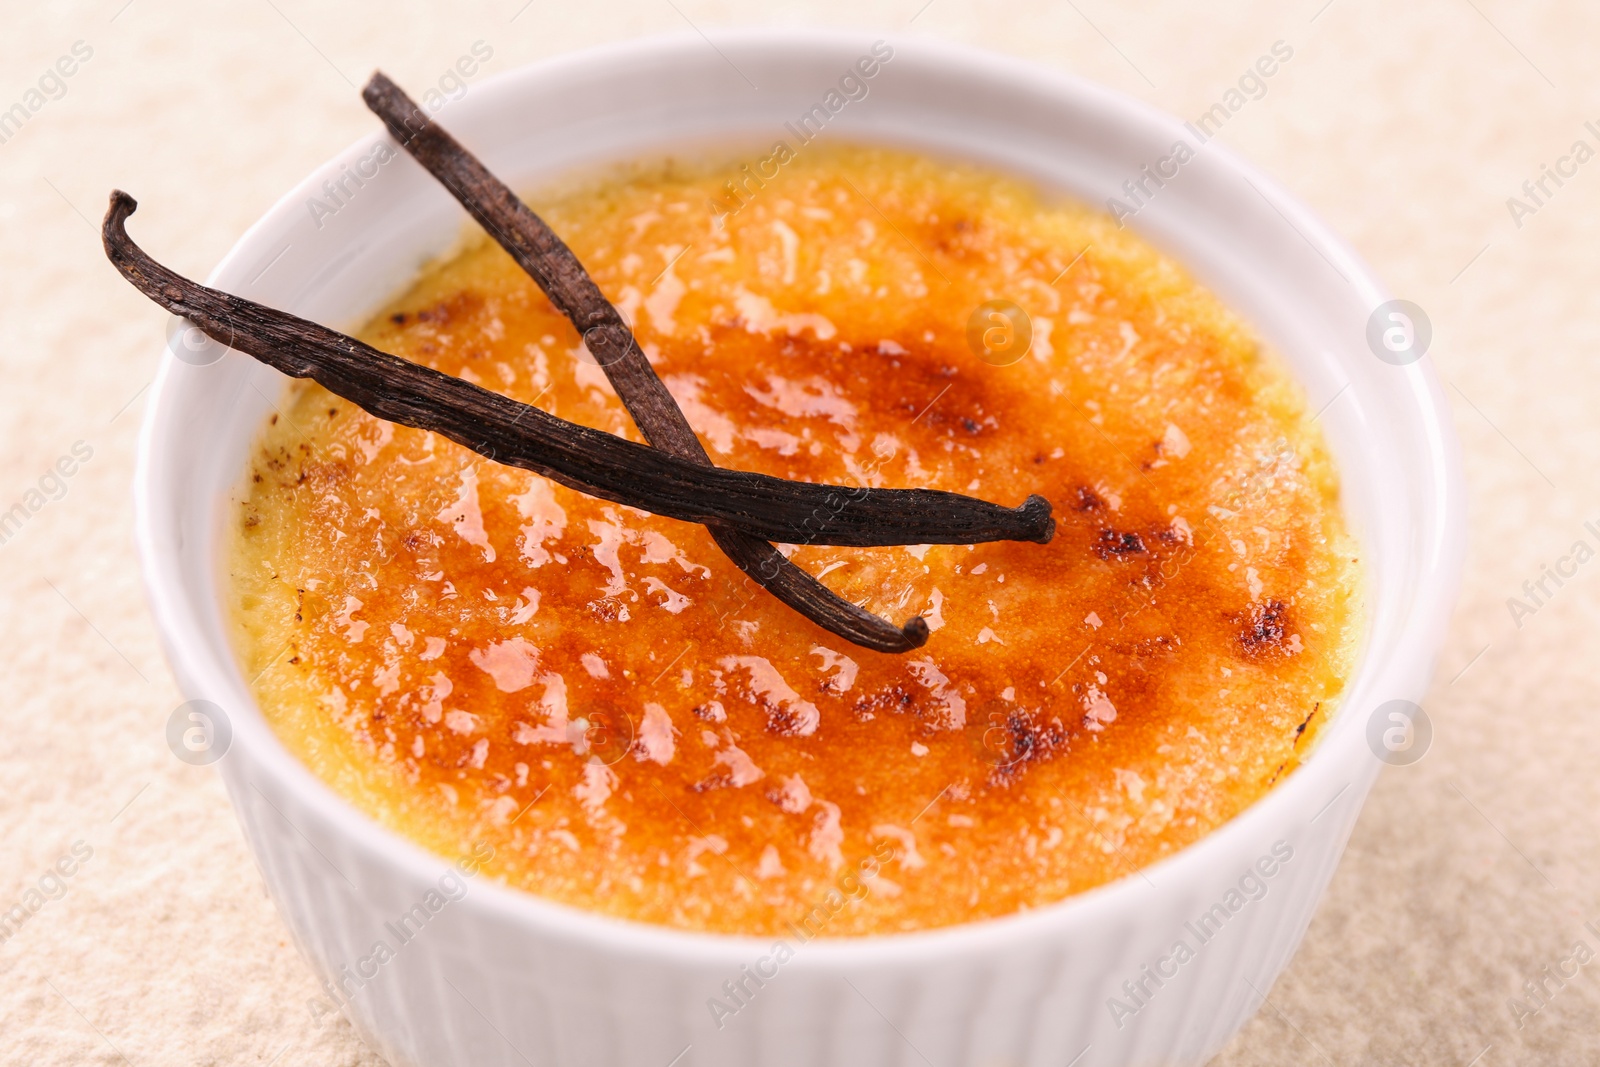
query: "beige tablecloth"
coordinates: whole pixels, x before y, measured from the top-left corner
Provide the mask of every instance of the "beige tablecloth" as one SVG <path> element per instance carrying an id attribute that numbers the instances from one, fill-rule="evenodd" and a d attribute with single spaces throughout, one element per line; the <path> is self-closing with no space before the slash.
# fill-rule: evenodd
<path id="1" fill-rule="evenodd" d="M 0 671 L 9 695 L 0 707 L 0 911 L 24 903 L 43 879 L 49 894 L 0 947 L 0 1060 L 21 1064 L 377 1064 L 344 1023 L 316 1029 L 304 1005 L 316 987 L 266 898 L 214 770 L 180 764 L 162 734 L 177 697 L 145 610 L 129 532 L 134 441 L 166 317 L 123 284 L 101 257 L 96 226 L 113 185 L 146 199 L 138 237 L 177 267 L 202 276 L 282 190 L 373 125 L 354 88 L 378 63 L 410 87 L 432 85 L 478 40 L 493 48 L 488 73 L 605 40 L 654 32 L 754 23 L 829 23 L 954 37 L 1089 76 L 1194 119 L 1280 39 L 1294 54 L 1220 135 L 1281 179 L 1348 238 L 1398 291 L 1426 308 L 1469 464 L 1473 543 L 1464 595 L 1427 707 L 1437 733 L 1421 763 L 1385 771 L 1300 953 L 1220 1064 L 1434 1065 L 1600 1063 L 1600 961 L 1583 968 L 1520 1025 L 1507 1002 L 1584 941 L 1597 951 L 1600 783 L 1592 661 L 1600 612 L 1600 563 L 1587 563 L 1518 619 L 1506 602 L 1565 554 L 1600 514 L 1597 490 L 1600 163 L 1569 156 L 1576 139 L 1600 150 L 1600 9 L 1570 2 L 1313 0 L 1219 4 L 931 0 L 835 0 L 809 5 L 650 0 L 610 3 L 311 4 L 303 0 L 97 0 L 91 3 L 6 6 L 0 42 L 1 108 L 0 180 L 0 512 L 22 503 L 27 516 L 0 544 Z M 1568 176 L 1525 190 L 1548 163 Z"/>

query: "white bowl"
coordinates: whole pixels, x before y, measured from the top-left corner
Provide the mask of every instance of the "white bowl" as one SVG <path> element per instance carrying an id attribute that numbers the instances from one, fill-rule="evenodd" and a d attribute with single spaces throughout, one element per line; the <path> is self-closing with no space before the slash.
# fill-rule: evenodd
<path id="1" fill-rule="evenodd" d="M 1445 401 L 1427 361 L 1394 367 L 1367 348 L 1367 317 L 1388 295 L 1355 255 L 1270 179 L 1211 143 L 1130 222 L 1255 325 L 1304 385 L 1334 450 L 1370 587 L 1366 643 L 1342 707 L 1307 764 L 1227 826 L 1146 871 L 1036 911 L 932 932 L 808 943 L 719 1031 L 706 1001 L 772 949 L 772 940 L 687 933 L 595 916 L 477 880 L 388 963 L 362 965 L 391 922 L 437 884 L 448 864 L 359 814 L 291 756 L 261 718 L 223 633 L 217 553 L 223 514 L 282 377 L 236 352 L 208 367 L 165 359 L 144 426 L 136 485 L 138 537 L 154 616 L 184 693 L 226 708 L 233 740 L 219 767 L 270 892 L 309 960 L 328 978 L 348 966 L 376 972 L 343 1007 L 363 1037 L 395 1064 L 587 1064 L 605 1067 L 947 1064 L 1067 1066 L 1203 1063 L 1255 1011 L 1302 936 L 1380 765 L 1364 738 L 1369 713 L 1387 699 L 1421 699 L 1454 598 L 1464 546 L 1463 485 Z M 579 164 L 664 151 L 711 139 L 771 144 L 873 44 L 874 34 L 763 31 L 653 38 L 562 57 L 482 82 L 440 117 L 513 186 L 527 187 Z M 1189 133 L 1174 120 L 1118 93 L 1014 59 L 917 39 L 892 41 L 894 57 L 824 134 L 897 143 L 981 160 L 1098 205 Z M 465 214 L 410 158 L 395 158 L 331 217 L 314 218 L 307 201 L 386 138 L 375 119 L 372 134 L 309 177 L 248 231 L 211 277 L 215 286 L 334 325 L 355 325 L 460 235 Z M 1276 844 L 1293 855 L 1202 947 L 1185 926 L 1212 908 Z M 1194 959 L 1162 962 L 1180 937 L 1193 943 Z M 1123 982 L 1142 982 L 1150 996 L 1130 997 Z M 1171 974 L 1158 988 L 1144 966 Z"/>

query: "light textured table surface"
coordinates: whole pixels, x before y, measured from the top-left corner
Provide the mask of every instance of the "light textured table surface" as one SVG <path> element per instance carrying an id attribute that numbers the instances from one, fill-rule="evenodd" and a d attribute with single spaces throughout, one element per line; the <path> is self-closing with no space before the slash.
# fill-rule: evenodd
<path id="1" fill-rule="evenodd" d="M 840 25 L 956 38 L 1098 80 L 1195 119 L 1280 38 L 1295 55 L 1220 136 L 1277 177 L 1340 231 L 1398 292 L 1426 307 L 1469 469 L 1472 544 L 1464 593 L 1428 702 L 1435 742 L 1421 763 L 1384 772 L 1299 954 L 1219 1064 L 1551 1065 L 1600 1063 L 1600 956 L 1519 1028 L 1507 1001 L 1583 942 L 1600 953 L 1600 916 L 1600 723 L 1593 680 L 1600 607 L 1600 562 L 1588 561 L 1536 613 L 1514 620 L 1506 600 L 1599 526 L 1600 160 L 1588 161 L 1518 220 L 1506 200 L 1581 139 L 1600 150 L 1599 9 L 1578 3 L 1465 0 L 1117 4 L 1096 0 L 894 0 L 746 5 L 687 0 L 604 3 L 311 4 L 303 0 L 103 0 L 35 5 L 9 0 L 0 37 L 0 109 L 22 101 L 61 56 L 93 52 L 0 150 L 0 506 L 43 502 L 0 548 L 0 674 L 10 695 L 0 709 L 0 911 L 13 906 L 76 841 L 93 853 L 0 949 L 0 1060 L 13 1064 L 378 1064 L 344 1023 L 316 1028 L 304 1005 L 317 988 L 265 896 L 215 772 L 176 761 L 162 733 L 178 698 L 145 609 L 131 537 L 130 477 L 145 392 L 160 354 L 165 315 L 133 292 L 102 259 L 96 226 L 113 185 L 142 198 L 138 238 L 179 269 L 202 277 L 255 218 L 307 171 L 374 126 L 354 89 L 378 64 L 409 86 L 430 85 L 479 39 L 494 49 L 489 73 L 603 41 L 665 31 L 760 23 Z M 75 447 L 93 453 L 60 488 L 46 473 Z"/>

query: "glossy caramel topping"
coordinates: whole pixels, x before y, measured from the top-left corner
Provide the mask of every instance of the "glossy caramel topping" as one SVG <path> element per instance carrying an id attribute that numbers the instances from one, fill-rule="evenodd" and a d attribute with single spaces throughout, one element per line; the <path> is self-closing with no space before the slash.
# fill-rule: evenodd
<path id="1" fill-rule="evenodd" d="M 230 604 L 244 673 L 285 744 L 360 809 L 447 857 L 490 843 L 490 875 L 552 900 L 620 917 L 710 931 L 853 935 L 945 925 L 1039 906 L 1126 874 L 1199 838 L 1248 806 L 1303 758 L 1344 684 L 1358 634 L 1357 566 L 1338 511 L 1335 472 L 1295 388 L 1239 322 L 1173 263 L 1103 216 L 1044 200 L 1014 179 L 888 150 L 809 147 L 735 201 L 723 186 L 738 166 L 655 165 L 585 180 L 532 201 L 634 324 L 643 347 L 718 463 L 800 479 L 950 489 L 1013 505 L 1037 491 L 1056 505 L 1054 542 L 867 549 L 795 547 L 792 558 L 847 597 L 897 621 L 921 612 L 934 630 L 926 648 L 898 657 L 850 647 L 766 596 L 721 556 L 703 529 L 601 502 L 478 457 L 438 437 L 380 422 L 317 387 L 295 386 L 257 448 L 232 535 Z M 589 425 L 640 438 L 574 331 L 500 249 L 479 237 L 427 273 L 361 333 L 370 343 Z M 990 300 L 1011 300 L 1030 316 L 1031 349 L 1008 367 L 978 359 L 966 338 L 973 310 Z"/>

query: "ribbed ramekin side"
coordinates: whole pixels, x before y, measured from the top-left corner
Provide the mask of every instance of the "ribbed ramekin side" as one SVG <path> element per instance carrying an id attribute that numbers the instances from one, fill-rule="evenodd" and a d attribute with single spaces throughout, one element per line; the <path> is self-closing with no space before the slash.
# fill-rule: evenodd
<path id="1" fill-rule="evenodd" d="M 375 853 L 354 849 L 339 830 L 296 806 L 288 787 L 236 765 L 229 776 L 235 804 L 269 888 L 317 971 L 347 993 L 336 1005 L 374 1047 L 394 1063 L 593 1064 L 602 1067 L 660 1067 L 681 1055 L 678 1067 L 804 1067 L 844 1061 L 863 1067 L 909 1064 L 1062 1067 L 1200 1064 L 1259 1006 L 1306 928 L 1340 854 L 1368 783 L 1359 781 L 1314 823 L 1298 812 L 1239 841 L 1203 880 L 1163 883 L 1159 866 L 1118 888 L 1117 904 L 1087 922 L 1046 927 L 1023 943 L 996 924 L 993 948 L 976 938 L 954 951 L 869 965 L 795 968 L 765 987 L 732 1025 L 716 1030 L 706 1004 L 727 972 L 612 952 L 582 951 L 563 939 L 505 921 L 495 910 L 451 904 L 388 960 L 358 967 L 378 941 L 395 943 L 394 921 L 425 891 Z M 1195 942 L 1194 925 L 1281 838 L 1296 849 L 1260 899 L 1244 906 L 1170 979 L 1152 989 L 1147 969 L 1180 938 Z M 828 951 L 803 944 L 797 951 L 809 960 Z M 1129 995 L 1123 982 L 1143 983 L 1147 996 Z M 1138 1009 L 1119 1020 L 1111 1001 Z"/>

